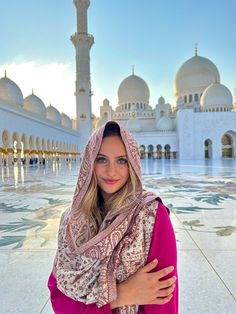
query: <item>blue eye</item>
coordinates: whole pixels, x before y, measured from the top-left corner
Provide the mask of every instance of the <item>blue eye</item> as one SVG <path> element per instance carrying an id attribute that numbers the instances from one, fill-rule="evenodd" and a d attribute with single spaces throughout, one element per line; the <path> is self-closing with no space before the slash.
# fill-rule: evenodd
<path id="1" fill-rule="evenodd" d="M 96 157 L 96 162 L 100 164 L 106 163 L 106 158 L 102 157 L 98 157 L 97 159 Z"/>
<path id="2" fill-rule="evenodd" d="M 127 159 L 123 158 L 119 158 L 121 159 L 118 159 L 118 163 L 122 165 L 126 165 L 127 163 Z"/>

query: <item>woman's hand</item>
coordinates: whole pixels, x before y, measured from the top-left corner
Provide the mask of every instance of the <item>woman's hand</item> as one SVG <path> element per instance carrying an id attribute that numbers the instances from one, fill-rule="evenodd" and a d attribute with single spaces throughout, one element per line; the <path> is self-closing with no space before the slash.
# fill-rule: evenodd
<path id="1" fill-rule="evenodd" d="M 172 293 L 175 289 L 175 285 L 176 277 L 174 276 L 164 280 L 160 280 L 169 274 L 174 270 L 173 266 L 167 267 L 155 272 L 150 273 L 157 265 L 158 262 L 155 258 L 155 260 L 146 265 L 130 277 L 125 281 L 117 285 L 117 299 L 110 304 L 111 309 L 123 306 L 124 305 L 130 305 L 134 304 L 138 305 L 151 304 L 165 304 L 169 302 L 173 296 Z"/>

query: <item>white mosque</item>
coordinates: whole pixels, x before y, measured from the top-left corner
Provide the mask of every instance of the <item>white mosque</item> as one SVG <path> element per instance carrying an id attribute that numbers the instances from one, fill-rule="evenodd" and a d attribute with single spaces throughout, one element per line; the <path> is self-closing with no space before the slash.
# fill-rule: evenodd
<path id="1" fill-rule="evenodd" d="M 211 158 L 215 159 L 236 157 L 236 109 L 233 105 L 233 98 L 231 92 L 225 85 L 221 84 L 219 71 L 212 61 L 204 57 L 198 56 L 197 49 L 195 49 L 195 55 L 184 63 L 177 72 L 174 79 L 174 93 L 176 100 L 176 105 L 172 106 L 162 97 L 160 97 L 154 109 L 150 106 L 149 99 L 150 92 L 147 83 L 140 77 L 133 73 L 122 81 L 118 89 L 118 106 L 113 110 L 106 98 L 103 102 L 103 104 L 100 108 L 100 118 L 97 122 L 97 127 L 103 124 L 108 120 L 116 120 L 122 125 L 128 128 L 134 135 L 139 145 L 140 149 L 141 157 L 156 158 L 200 159 Z"/>
<path id="2" fill-rule="evenodd" d="M 166 102 L 164 98 L 160 97 L 154 109 L 149 102 L 150 91 L 147 83 L 140 77 L 133 73 L 122 81 L 118 89 L 118 105 L 114 110 L 106 98 L 100 108 L 100 117 L 96 118 L 91 111 L 90 54 L 90 49 L 94 41 L 93 36 L 87 33 L 87 12 L 90 2 L 89 0 L 74 0 L 77 13 L 77 31 L 71 38 L 76 50 L 76 119 L 72 119 L 52 106 L 46 107 L 43 101 L 33 93 L 24 98 L 18 85 L 5 75 L 0 81 L 0 166 L 16 163 L 49 163 L 55 161 L 76 160 L 82 151 L 91 131 L 110 120 L 114 120 L 126 127 L 132 132 L 139 145 L 141 158 L 173 159 L 205 159 L 236 158 L 236 107 L 233 103 L 233 98 L 229 89 L 221 83 L 219 71 L 213 62 L 206 58 L 199 56 L 195 48 L 195 55 L 184 63 L 177 72 L 174 79 L 174 92 L 176 104 L 172 105 Z"/>

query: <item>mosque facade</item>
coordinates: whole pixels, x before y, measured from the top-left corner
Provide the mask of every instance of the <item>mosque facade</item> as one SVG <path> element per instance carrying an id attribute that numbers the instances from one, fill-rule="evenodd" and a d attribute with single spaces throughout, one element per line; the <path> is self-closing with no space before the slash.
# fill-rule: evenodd
<path id="1" fill-rule="evenodd" d="M 158 102 L 153 108 L 149 101 L 150 91 L 147 83 L 140 77 L 133 73 L 122 81 L 118 89 L 118 104 L 114 110 L 108 99 L 104 100 L 100 110 L 100 117 L 96 118 L 91 111 L 90 52 L 94 40 L 87 30 L 87 12 L 90 2 L 89 0 L 74 0 L 77 14 L 77 32 L 70 37 L 76 49 L 76 81 L 75 85 L 76 107 L 76 119 L 70 119 L 65 113 L 59 113 L 57 109 L 51 105 L 46 107 L 43 101 L 33 93 L 24 98 L 18 85 L 5 75 L 0 81 L 0 166 L 16 163 L 49 163 L 55 161 L 76 160 L 80 154 L 92 130 L 111 120 L 115 120 L 132 132 L 139 146 L 141 158 L 168 159 L 209 159 L 236 158 L 236 110 L 231 92 L 221 81 L 219 72 L 215 64 L 210 60 L 197 54 L 197 49 L 194 56 L 182 64 L 174 77 L 174 86 L 175 104 L 171 105 L 162 97 L 158 98 Z"/>
<path id="2" fill-rule="evenodd" d="M 195 55 L 184 63 L 177 72 L 174 79 L 174 92 L 176 104 L 173 106 L 165 101 L 163 97 L 159 98 L 155 108 L 151 107 L 149 101 L 150 92 L 147 83 L 140 77 L 133 73 L 122 81 L 118 89 L 118 106 L 113 110 L 109 103 L 109 100 L 105 99 L 100 109 L 100 119 L 97 120 L 97 127 L 109 120 L 116 120 L 131 131 L 139 144 L 140 152 L 142 158 L 173 159 L 209 159 L 232 158 L 236 158 L 236 107 L 233 103 L 233 98 L 229 89 L 221 83 L 220 74 L 215 64 L 210 60 L 204 57 L 199 56 L 196 48 Z"/>

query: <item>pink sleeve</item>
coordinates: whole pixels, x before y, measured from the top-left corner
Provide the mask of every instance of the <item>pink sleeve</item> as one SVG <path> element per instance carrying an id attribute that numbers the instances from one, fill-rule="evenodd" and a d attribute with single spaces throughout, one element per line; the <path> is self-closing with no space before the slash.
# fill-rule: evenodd
<path id="1" fill-rule="evenodd" d="M 149 252 L 147 263 L 150 262 L 156 258 L 158 259 L 158 266 L 152 271 L 156 271 L 168 266 L 173 266 L 175 267 L 172 273 L 167 276 L 166 278 L 172 277 L 174 274 L 178 279 L 177 274 L 177 254 L 176 241 L 174 232 L 169 216 L 168 212 L 165 206 L 161 203 L 159 203 L 157 210 L 156 218 Z M 176 280 L 176 287 L 173 293 L 173 296 L 169 303 L 162 305 L 147 305 L 139 306 L 138 314 L 178 314 L 178 280 Z"/>
<path id="2" fill-rule="evenodd" d="M 74 300 L 68 297 L 60 291 L 57 287 L 57 283 L 53 273 L 51 273 L 48 282 L 48 287 L 50 291 L 50 298 L 53 310 L 55 314 L 69 314 L 67 313 L 74 314 L 112 314 L 112 313 L 110 309 L 110 305 L 108 304 L 100 308 L 97 307 L 96 304 L 85 305 L 84 303 L 77 301 Z"/>

